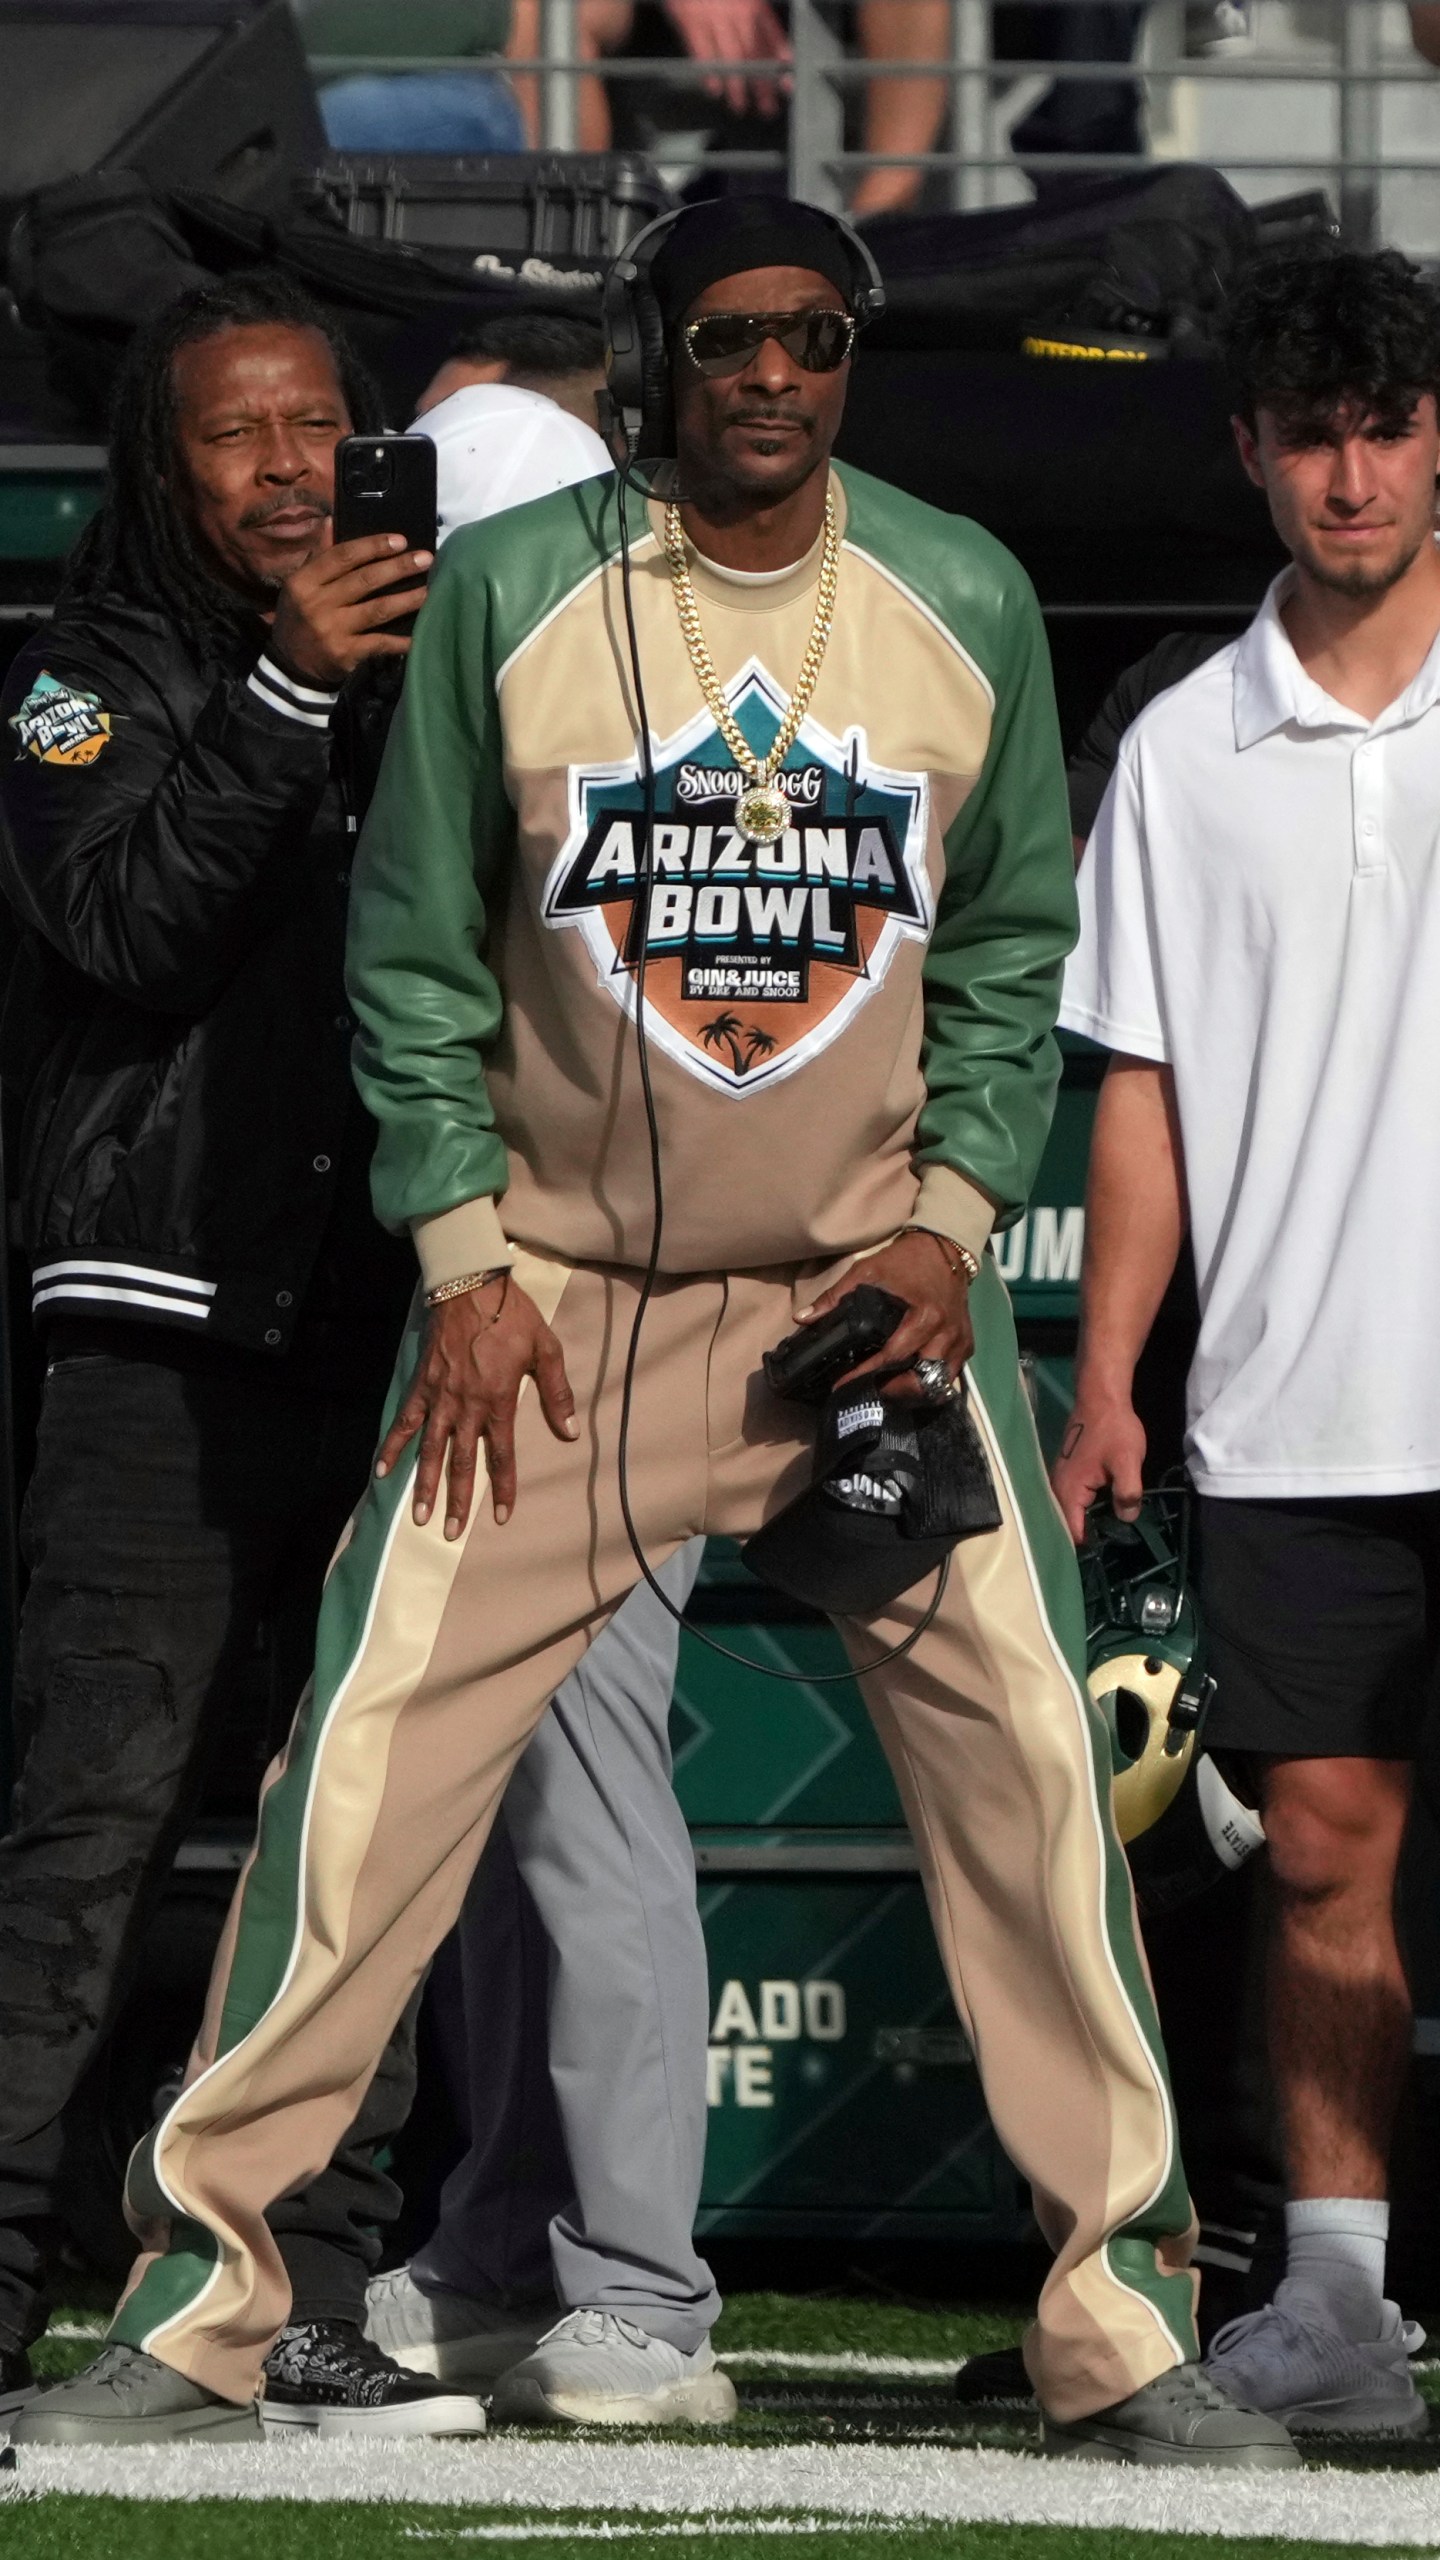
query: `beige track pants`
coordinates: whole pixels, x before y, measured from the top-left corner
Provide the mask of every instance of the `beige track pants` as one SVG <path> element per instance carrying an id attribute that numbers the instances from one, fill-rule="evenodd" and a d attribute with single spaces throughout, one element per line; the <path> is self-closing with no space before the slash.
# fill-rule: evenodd
<path id="1" fill-rule="evenodd" d="M 352 2120 L 395 2019 L 460 1905 L 511 1768 L 550 1697 L 638 1577 L 619 1511 L 617 1463 L 621 1382 L 639 1275 L 518 1258 L 517 1273 L 560 1335 L 583 1429 L 578 1443 L 557 1442 L 527 1388 L 517 1422 L 519 1504 L 504 1529 L 480 1501 L 461 1541 L 411 1519 L 409 1463 L 366 1493 L 327 1583 L 314 1681 L 263 1799 L 257 1848 L 237 1892 L 189 2085 L 131 2162 L 127 2208 L 153 2247 L 140 2261 L 112 2331 L 229 2399 L 249 2400 L 289 2305 L 283 2268 L 263 2218 L 268 2203 L 317 2173 Z M 1107 1739 L 1083 1689 L 1083 1639 L 1075 1561 L 1048 1490 L 1020 1377 L 1004 1287 L 988 1261 L 973 1292 L 972 1400 L 1002 1495 L 1003 1528 L 957 1547 L 940 1613 L 909 1655 L 861 1681 L 917 1844 L 938 1941 L 1000 2139 L 1033 2188 L 1037 2214 L 1056 2255 L 1026 2352 L 1044 2406 L 1064 2420 L 1110 2404 L 1196 2350 L 1188 2259 L 1193 2232 L 1164 2060 L 1111 1810 Z M 809 1422 L 766 1389 L 760 1356 L 793 1325 L 792 1272 L 662 1280 L 646 1316 L 628 1461 L 632 1511 L 654 1564 L 697 1531 L 745 1536 L 809 1480 Z M 903 1639 L 929 1600 L 928 1582 L 878 1620 L 844 1627 L 858 1665 Z"/>

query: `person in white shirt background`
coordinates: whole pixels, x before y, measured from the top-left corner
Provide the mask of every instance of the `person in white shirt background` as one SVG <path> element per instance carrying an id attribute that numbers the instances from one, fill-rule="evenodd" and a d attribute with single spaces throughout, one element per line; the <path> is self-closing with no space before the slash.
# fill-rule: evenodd
<path id="1" fill-rule="evenodd" d="M 600 330 L 595 322 L 562 314 L 501 316 L 481 324 L 457 342 L 419 397 L 412 431 L 428 434 L 437 445 L 439 540 L 458 528 L 611 469 L 612 459 L 598 432 L 597 398 L 605 383 Z"/>
<path id="2" fill-rule="evenodd" d="M 1053 1483 L 1077 1541 L 1089 1502 L 1108 1489 L 1122 1518 L 1138 1509 L 1146 1441 L 1131 1400 L 1134 1369 L 1189 1224 L 1202 1318 L 1187 1394 L 1187 1459 L 1196 1497 L 1199 1589 L 1218 1686 L 1206 1747 L 1251 1755 L 1274 1877 L 1267 2035 L 1287 2172 L 1287 2271 L 1273 2303 L 1220 2331 L 1209 2360 L 1228 2388 L 1290 2424 L 1412 2434 L 1427 2422 L 1407 2364 L 1420 2335 L 1384 2297 L 1387 2153 L 1410 2048 L 1412 2008 L 1392 1918 L 1397 1864 L 1440 1641 L 1440 1152 L 1435 1142 L 1440 1046 L 1440 564 L 1434 536 L 1440 312 L 1433 288 L 1398 254 L 1323 250 L 1258 265 L 1237 291 L 1228 323 L 1239 453 L 1292 557 L 1247 633 L 1148 706 L 1128 732 L 1080 872 L 1082 937 L 1068 971 L 1061 1022 L 1111 1050 L 1091 1156 L 1076 1398 Z"/>

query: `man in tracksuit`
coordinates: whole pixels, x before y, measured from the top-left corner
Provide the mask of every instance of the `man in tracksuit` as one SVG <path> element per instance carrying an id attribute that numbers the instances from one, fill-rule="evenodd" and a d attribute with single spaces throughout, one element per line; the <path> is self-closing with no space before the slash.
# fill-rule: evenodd
<path id="1" fill-rule="evenodd" d="M 374 1195 L 387 1224 L 414 1232 L 430 1304 L 404 1349 L 375 1483 L 326 1587 L 314 1686 L 264 1806 L 189 2085 L 130 2167 L 129 2212 L 149 2242 L 100 2364 L 21 2427 L 20 2441 L 128 2441 L 260 2424 L 254 2393 L 287 2296 L 263 2207 L 330 2156 L 429 1952 L 453 1920 L 513 1764 L 553 1689 L 637 1582 L 619 1464 L 628 1349 L 657 1221 L 634 1008 L 641 998 L 665 1187 L 658 1276 L 638 1342 L 625 1462 L 630 1513 L 652 1566 L 697 1531 L 749 1535 L 809 1481 L 814 1424 L 765 1385 L 761 1354 L 863 1277 L 906 1304 L 883 1357 L 942 1395 L 965 1366 L 1002 1525 L 957 1547 L 934 1616 L 926 1586 L 843 1629 L 915 1835 L 941 1948 L 999 2134 L 1026 2177 L 1055 2256 L 1027 2351 L 1053 2450 L 1165 2461 L 1293 2462 L 1285 2431 L 1234 2406 L 1195 2363 L 1190 2207 L 1127 1874 L 1111 1820 L 1105 1732 L 1087 1697 L 1074 1555 L 1046 1484 L 988 1232 L 1022 1208 L 1050 1118 L 1059 969 L 1075 933 L 1073 866 L 1047 652 L 1029 584 L 993 540 L 829 459 L 843 404 L 856 265 L 836 227 L 804 206 L 744 198 L 688 214 L 654 264 L 674 383 L 682 504 L 597 481 L 456 537 L 439 566 L 356 871 L 350 957 L 361 1086 L 379 1123 Z M 649 740 L 638 736 L 621 545 L 623 507 Z M 649 755 L 654 767 L 653 887 L 637 902 Z"/>

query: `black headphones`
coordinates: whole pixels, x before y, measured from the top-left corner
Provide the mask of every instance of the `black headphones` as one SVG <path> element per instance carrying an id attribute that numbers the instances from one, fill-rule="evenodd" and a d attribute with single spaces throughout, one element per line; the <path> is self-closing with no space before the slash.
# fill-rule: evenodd
<path id="1" fill-rule="evenodd" d="M 683 206 L 649 223 L 624 249 L 605 274 L 602 297 L 605 362 L 613 421 L 623 434 L 631 464 L 643 467 L 674 458 L 676 441 L 668 354 L 663 316 L 650 279 L 654 259 L 673 227 L 695 208 Z M 846 220 L 822 207 L 806 207 L 830 226 L 846 248 L 855 277 L 849 305 L 860 328 L 884 311 L 886 298 L 880 271 L 868 245 Z"/>

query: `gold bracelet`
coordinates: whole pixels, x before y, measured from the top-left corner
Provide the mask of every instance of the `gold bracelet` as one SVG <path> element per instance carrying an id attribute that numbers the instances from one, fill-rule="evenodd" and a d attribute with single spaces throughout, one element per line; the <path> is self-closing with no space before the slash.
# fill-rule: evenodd
<path id="1" fill-rule="evenodd" d="M 979 1278 L 980 1261 L 969 1248 L 957 1239 L 925 1226 L 911 1223 L 902 1232 L 929 1236 L 938 1244 L 953 1276 L 961 1276 L 962 1269 L 968 1285 L 972 1285 Z M 950 1262 L 947 1247 L 960 1257 L 959 1264 Z"/>
<path id="2" fill-rule="evenodd" d="M 426 1292 L 424 1302 L 427 1308 L 434 1308 L 453 1299 L 475 1291 L 502 1277 L 508 1281 L 511 1267 L 508 1263 L 445 1282 Z"/>

